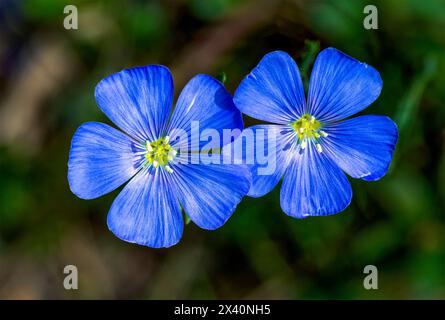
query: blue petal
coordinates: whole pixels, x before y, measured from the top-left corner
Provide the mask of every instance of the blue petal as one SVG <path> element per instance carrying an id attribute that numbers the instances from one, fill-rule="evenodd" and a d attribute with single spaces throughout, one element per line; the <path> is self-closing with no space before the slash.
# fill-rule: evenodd
<path id="1" fill-rule="evenodd" d="M 374 68 L 351 57 L 333 48 L 329 48 L 322 51 L 318 56 L 314 65 L 311 75 L 308 96 L 308 105 L 309 113 L 321 121 L 326 122 L 340 120 L 357 113 L 364 109 L 377 99 L 380 94 L 382 87 L 382 81 L 380 75 Z"/>
<path id="2" fill-rule="evenodd" d="M 173 179 L 175 186 L 176 193 L 183 208 L 186 213 L 195 224 L 202 228 L 212 230 L 221 227 L 230 217 L 241 200 L 248 192 L 250 185 L 250 175 L 247 167 L 243 165 L 227 164 L 190 164 L 184 165 L 180 164 L 174 166 Z"/>
<path id="3" fill-rule="evenodd" d="M 242 115 L 236 107 L 230 94 L 225 88 L 222 83 L 207 75 L 201 74 L 191 79 L 180 94 L 169 125 L 168 135 L 175 136 L 178 131 L 174 129 L 184 130 L 188 136 L 190 146 L 187 146 L 192 150 L 202 149 L 205 145 L 208 149 L 222 147 L 223 129 L 243 129 Z M 200 132 L 207 129 L 212 129 L 218 132 L 220 139 L 215 141 L 200 141 L 199 145 L 190 141 L 191 137 L 191 121 L 196 121 L 199 125 Z M 184 146 L 175 145 L 180 148 Z"/>
<path id="4" fill-rule="evenodd" d="M 281 206 L 284 212 L 290 216 L 298 218 L 304 218 L 310 216 L 323 216 L 337 213 L 345 209 L 350 203 L 352 196 L 352 192 L 351 187 L 345 175 L 337 165 L 326 155 L 322 151 L 321 155 L 317 152 L 313 143 L 309 143 L 306 149 L 301 153 L 297 153 L 291 164 L 285 174 L 282 186 L 280 198 Z"/>
<path id="5" fill-rule="evenodd" d="M 241 135 L 229 146 L 225 147 L 223 152 L 226 156 L 230 156 L 234 159 L 235 163 L 243 163 L 247 165 L 251 173 L 251 177 L 252 183 L 248 195 L 252 197 L 260 197 L 268 193 L 275 187 L 282 177 L 290 162 L 292 151 L 286 148 L 292 140 L 292 135 L 286 132 L 286 126 L 280 125 L 257 125 L 245 129 Z"/>
<path id="6" fill-rule="evenodd" d="M 135 243 L 155 248 L 168 247 L 172 246 L 180 240 L 183 230 L 183 222 L 180 205 L 165 175 L 168 174 L 163 169 L 153 170 L 144 169 L 133 178 L 125 187 L 114 201 L 108 215 L 107 221 L 109 229 L 119 238 L 128 242 Z"/>
<path id="7" fill-rule="evenodd" d="M 96 122 L 88 122 L 79 127 L 73 136 L 71 146 L 68 165 L 68 179 L 71 191 L 79 197 L 85 199 L 92 199 L 108 193 L 112 191 L 124 183 L 136 173 L 141 164 L 141 156 L 140 156 L 137 143 L 129 137 L 121 132 L 105 124 Z"/>
<path id="8" fill-rule="evenodd" d="M 353 178 L 359 178 L 370 181 L 379 179 L 385 175 L 389 167 L 398 137 L 397 125 L 389 118 L 384 116 L 366 115 L 347 120 L 326 126 L 324 130 L 328 133 L 328 137 L 324 139 L 323 148 L 326 152 L 337 164 L 342 169 Z"/>
<path id="9" fill-rule="evenodd" d="M 297 65 L 293 59 L 286 53 L 281 51 L 276 51 L 265 55 L 256 68 L 248 75 L 244 79 L 240 84 L 235 94 L 234 99 L 236 105 L 242 112 L 251 117 L 262 120 L 274 123 L 285 124 L 297 119 L 304 113 L 305 107 L 305 98 L 303 86 Z"/>
<path id="10" fill-rule="evenodd" d="M 173 82 L 172 77 L 168 69 L 163 66 L 151 65 L 149 66 L 127 69 L 109 76 L 101 81 L 97 86 L 95 92 L 96 100 L 101 109 L 108 117 L 112 121 L 122 130 L 140 141 L 148 140 L 153 141 L 157 139 L 165 128 L 166 122 L 170 113 L 173 95 Z"/>

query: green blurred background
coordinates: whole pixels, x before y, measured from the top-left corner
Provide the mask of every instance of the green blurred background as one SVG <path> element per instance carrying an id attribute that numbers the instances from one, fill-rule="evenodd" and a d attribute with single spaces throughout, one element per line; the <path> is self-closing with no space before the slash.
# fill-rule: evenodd
<path id="1" fill-rule="evenodd" d="M 445 298 L 445 156 L 444 152 L 445 68 L 445 2 L 441 0 L 321 1 L 284 0 L 280 1 L 191 0 L 173 1 L 100 1 L 0 0 L 0 298 L 60 298 L 64 299 L 97 298 L 191 298 L 384 299 Z M 157 250 L 126 243 L 113 236 L 106 226 L 107 211 L 118 191 L 96 200 L 86 201 L 77 198 L 70 192 L 67 181 L 67 162 L 71 137 L 79 124 L 91 120 L 109 122 L 94 103 L 94 87 L 103 77 L 127 67 L 150 64 L 164 64 L 172 70 L 177 94 L 194 74 L 203 72 L 215 76 L 225 75 L 227 89 L 233 93 L 240 81 L 258 62 L 264 54 L 277 49 L 285 50 L 297 60 L 306 82 L 317 51 L 332 46 L 375 67 L 384 79 L 381 97 L 364 112 L 389 115 L 399 124 L 400 137 L 390 172 L 379 182 L 352 181 L 354 196 L 349 208 L 334 216 L 296 220 L 283 214 L 279 205 L 279 188 L 261 199 L 245 198 L 225 226 L 214 232 L 202 230 L 191 223 L 185 228 L 182 242 L 169 249 Z M 63 288 L 63 266 L 75 264 L 79 271 L 79 291 L 68 291 Z M 379 290 L 363 289 L 363 269 L 367 264 L 376 265 L 379 271 Z M 76 4 L 79 14 L 79 30 L 65 30 L 63 9 L 66 4 Z M 369 3 L 378 7 L 378 30 L 365 30 L 363 9 Z M 252 119 L 245 118 L 246 126 L 254 124 Z"/>

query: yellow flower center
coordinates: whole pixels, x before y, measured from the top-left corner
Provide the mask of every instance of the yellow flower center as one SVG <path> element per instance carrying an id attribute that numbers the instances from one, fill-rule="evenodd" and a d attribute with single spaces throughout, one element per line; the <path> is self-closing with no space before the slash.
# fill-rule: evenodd
<path id="1" fill-rule="evenodd" d="M 306 148 L 308 140 L 314 140 L 318 141 L 321 137 L 327 137 L 328 135 L 327 133 L 321 130 L 322 125 L 315 117 L 310 115 L 306 113 L 302 115 L 299 119 L 291 124 L 291 126 L 295 132 L 297 136 L 297 142 L 300 146 L 300 148 L 304 150 Z M 322 148 L 320 144 L 316 142 L 316 150 L 320 153 L 322 152 Z"/>
<path id="2" fill-rule="evenodd" d="M 155 168 L 158 168 L 160 166 L 166 170 L 167 172 L 172 173 L 173 171 L 169 164 L 173 160 L 177 153 L 177 151 L 170 146 L 169 141 L 169 137 L 167 136 L 152 142 L 146 141 L 145 148 L 146 146 L 146 152 L 145 156 L 146 160 L 145 165 L 151 165 Z"/>

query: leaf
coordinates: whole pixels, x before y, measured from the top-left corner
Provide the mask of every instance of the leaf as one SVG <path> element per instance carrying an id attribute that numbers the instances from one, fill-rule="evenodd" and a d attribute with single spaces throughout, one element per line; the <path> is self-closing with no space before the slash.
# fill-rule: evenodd
<path id="1" fill-rule="evenodd" d="M 426 57 L 423 68 L 419 75 L 416 76 L 409 90 L 400 103 L 397 109 L 395 117 L 396 122 L 399 128 L 399 134 L 401 137 L 405 137 L 407 130 L 410 126 L 418 110 L 420 101 L 427 85 L 433 77 L 437 68 L 437 62 L 435 58 L 431 56 L 427 58 Z"/>
<path id="2" fill-rule="evenodd" d="M 218 80 L 224 84 L 225 84 L 227 80 L 227 76 L 225 72 L 223 71 L 220 73 L 219 74 L 216 78 L 218 79 L 216 80 Z"/>
<path id="3" fill-rule="evenodd" d="M 305 40 L 305 47 L 302 56 L 302 61 L 300 65 L 300 72 L 305 90 L 306 91 L 307 91 L 309 82 L 309 69 L 312 65 L 314 61 L 316 56 L 320 49 L 320 45 L 319 41 L 309 40 Z"/>

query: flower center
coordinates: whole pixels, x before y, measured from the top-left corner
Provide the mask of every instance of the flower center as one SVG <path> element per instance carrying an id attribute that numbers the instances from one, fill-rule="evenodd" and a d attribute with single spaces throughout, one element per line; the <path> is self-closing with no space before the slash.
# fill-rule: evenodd
<path id="1" fill-rule="evenodd" d="M 327 137 L 328 135 L 327 133 L 321 130 L 322 124 L 314 117 L 307 113 L 302 115 L 299 119 L 291 124 L 291 126 L 295 132 L 297 137 L 297 142 L 300 146 L 300 148 L 304 150 L 307 146 L 308 140 L 316 141 L 316 150 L 320 153 L 322 152 L 322 148 L 318 140 L 322 137 Z"/>
<path id="2" fill-rule="evenodd" d="M 169 141 L 169 137 L 167 136 L 152 142 L 146 141 L 145 148 L 146 146 L 146 152 L 145 156 L 146 160 L 145 165 L 151 165 L 155 168 L 158 168 L 160 166 L 164 168 L 167 172 L 172 173 L 173 171 L 171 167 L 169 166 L 169 162 L 173 160 L 177 153 L 177 151 L 170 146 Z"/>

